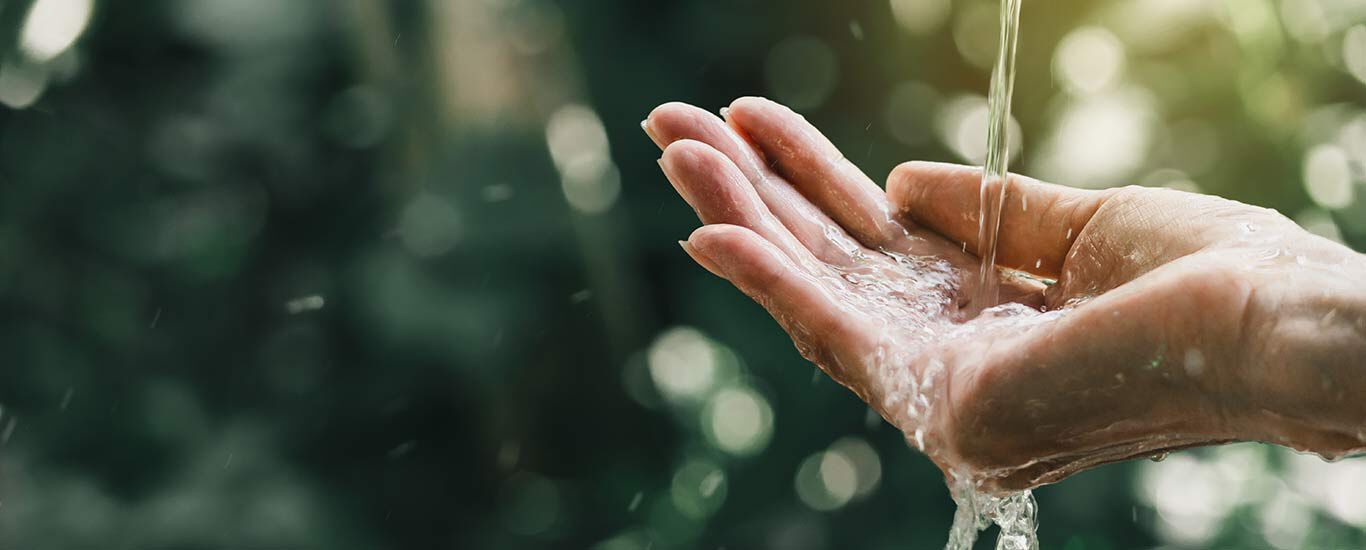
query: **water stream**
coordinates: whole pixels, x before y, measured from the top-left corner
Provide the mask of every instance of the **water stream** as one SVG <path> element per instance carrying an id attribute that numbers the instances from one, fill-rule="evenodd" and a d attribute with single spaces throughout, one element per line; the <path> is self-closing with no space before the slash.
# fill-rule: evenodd
<path id="1" fill-rule="evenodd" d="M 989 112 L 986 155 L 981 185 L 978 250 L 981 263 L 977 288 L 970 305 L 969 315 L 974 315 L 999 302 L 999 286 L 995 263 L 1001 216 L 1008 182 L 1010 113 L 1016 67 L 1015 62 L 1021 0 L 1001 0 L 999 51 L 991 80 L 989 95 Z"/>
<path id="2" fill-rule="evenodd" d="M 999 50 L 990 85 L 987 152 L 981 185 L 978 251 L 981 261 L 978 283 L 974 296 L 968 306 L 968 315 L 974 316 L 999 302 L 999 286 L 995 260 L 1003 207 L 1008 182 L 1010 109 L 1015 75 L 1015 61 L 1021 0 L 1001 0 Z M 1000 529 L 996 545 L 997 550 L 1037 550 L 1038 544 L 1035 534 L 1037 506 L 1032 493 L 1027 491 L 1004 495 L 994 495 L 981 492 L 970 474 L 951 472 L 950 488 L 958 507 L 945 550 L 971 550 L 980 531 L 995 523 Z"/>

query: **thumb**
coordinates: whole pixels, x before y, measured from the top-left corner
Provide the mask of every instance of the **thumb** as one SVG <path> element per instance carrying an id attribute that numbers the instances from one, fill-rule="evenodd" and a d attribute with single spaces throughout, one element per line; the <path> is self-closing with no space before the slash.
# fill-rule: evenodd
<path id="1" fill-rule="evenodd" d="M 999 265 L 1057 279 L 1072 245 L 1111 192 L 1084 190 L 1050 184 L 1012 174 L 1009 179 L 1001 219 L 997 252 Z M 903 216 L 958 243 L 963 243 L 968 251 L 977 251 L 980 243 L 978 234 L 982 188 L 982 172 L 980 168 L 945 163 L 909 162 L 900 165 L 889 175 L 887 191 L 894 208 Z"/>

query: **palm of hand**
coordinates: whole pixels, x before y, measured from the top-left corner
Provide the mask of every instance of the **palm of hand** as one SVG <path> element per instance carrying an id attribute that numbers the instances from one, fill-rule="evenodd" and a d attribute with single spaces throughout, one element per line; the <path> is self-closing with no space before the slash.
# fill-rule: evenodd
<path id="1" fill-rule="evenodd" d="M 1237 299 L 1237 293 L 1214 289 L 1180 309 L 1141 299 L 1141 292 L 1107 292 L 1139 273 L 1121 273 L 1104 256 L 1103 235 L 1082 235 L 1111 194 L 1079 191 L 1013 178 L 1006 211 L 1034 209 L 1039 215 L 1007 217 L 1002 228 L 1000 264 L 1061 281 L 1049 289 L 1034 279 L 1007 277 L 1002 282 L 1002 302 L 994 313 L 964 322 L 959 308 L 972 293 L 978 262 L 975 251 L 980 171 L 962 167 L 911 162 L 894 171 L 885 193 L 801 117 L 767 100 L 744 98 L 731 105 L 726 122 L 690 105 L 668 104 L 655 110 L 643 127 L 665 151 L 660 166 L 705 224 L 682 245 L 702 266 L 736 285 L 766 308 L 790 335 L 802 354 L 861 397 L 904 432 L 945 469 L 982 473 L 1004 488 L 1054 480 L 1089 465 L 1219 437 L 1193 431 L 1157 442 L 1139 432 L 1113 428 L 1136 409 L 1161 408 L 1135 401 L 1133 389 L 1170 382 L 1168 369 L 1115 373 L 1114 363 L 1151 364 L 1184 349 L 1166 350 L 1164 336 L 1150 331 L 1153 317 L 1200 316 L 1210 300 Z M 1040 312 L 1046 301 L 1051 310 L 1073 298 L 1104 293 L 1103 298 L 1069 312 Z M 1102 345 L 1055 345 L 1088 333 L 1116 339 Z M 1155 412 L 1177 418 L 1202 402 L 1176 399 L 1181 405 Z M 1189 273 L 1170 268 L 1154 278 L 1185 279 Z"/>

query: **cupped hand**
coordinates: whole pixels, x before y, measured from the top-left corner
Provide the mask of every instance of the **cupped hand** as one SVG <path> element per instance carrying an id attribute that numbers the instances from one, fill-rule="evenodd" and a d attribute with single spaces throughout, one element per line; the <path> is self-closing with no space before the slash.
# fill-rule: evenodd
<path id="1" fill-rule="evenodd" d="M 1257 438 L 1333 455 L 1366 448 L 1366 407 L 1359 404 L 1366 390 L 1359 353 L 1366 352 L 1366 298 L 1344 273 L 1366 275 L 1366 260 L 1342 246 L 1306 233 L 1277 213 L 1213 197 L 1156 189 L 1080 190 L 1011 176 L 998 244 L 1002 300 L 993 304 L 970 304 L 975 281 L 981 170 L 948 164 L 906 163 L 891 173 L 885 193 L 801 116 L 769 100 L 743 97 L 721 112 L 725 120 L 695 107 L 671 102 L 656 109 L 641 126 L 664 151 L 660 167 L 704 224 L 682 246 L 703 267 L 733 284 L 773 314 L 804 356 L 868 402 L 952 477 L 969 479 L 990 491 L 1019 489 L 1057 480 L 1094 465 L 1222 441 Z M 1315 398 L 1324 383 L 1358 403 L 1332 407 Z M 1339 335 L 1328 345 L 1311 334 L 1310 321 Z M 1307 283 L 1339 291 L 1326 298 L 1297 290 Z M 1289 318 L 1275 313 L 1286 306 L 1300 313 Z M 1324 322 L 1327 307 L 1343 312 Z M 964 312 L 987 310 L 971 319 Z"/>

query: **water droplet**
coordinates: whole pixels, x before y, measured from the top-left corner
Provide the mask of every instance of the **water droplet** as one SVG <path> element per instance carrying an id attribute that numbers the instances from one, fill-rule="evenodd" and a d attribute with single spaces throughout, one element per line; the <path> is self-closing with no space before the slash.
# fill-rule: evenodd
<path id="1" fill-rule="evenodd" d="M 2 433 L 0 431 L 0 445 L 7 444 L 16 429 L 17 423 L 17 417 L 11 416 Z"/>
<path id="2" fill-rule="evenodd" d="M 1337 312 L 1336 308 L 1333 308 L 1322 318 L 1320 324 L 1325 326 L 1329 324 L 1333 321 L 1335 317 Z"/>
<path id="3" fill-rule="evenodd" d="M 325 299 L 320 295 L 311 295 L 289 300 L 285 305 L 287 312 L 292 315 L 299 314 L 305 312 L 318 310 L 323 308 L 325 304 Z"/>
<path id="4" fill-rule="evenodd" d="M 704 497 L 710 497 L 714 495 L 724 480 L 724 474 L 719 470 L 714 470 L 701 480 L 699 484 L 699 493 Z"/>
<path id="5" fill-rule="evenodd" d="M 868 408 L 865 417 L 864 422 L 866 430 L 874 430 L 882 424 L 883 418 L 873 408 Z"/>
<path id="6" fill-rule="evenodd" d="M 485 186 L 482 190 L 482 197 L 485 202 L 490 203 L 494 203 L 506 201 L 512 198 L 514 194 L 514 190 L 511 185 L 504 183 Z"/>
<path id="7" fill-rule="evenodd" d="M 395 459 L 400 458 L 412 452 L 416 446 L 416 441 L 412 440 L 408 440 L 394 447 L 387 452 L 387 457 L 392 460 Z"/>
<path id="8" fill-rule="evenodd" d="M 860 23 L 856 20 L 851 20 L 849 24 L 849 29 L 852 36 L 857 40 L 863 40 L 864 36 L 864 32 L 862 27 Z"/>
<path id="9" fill-rule="evenodd" d="M 868 282 L 866 278 L 862 275 L 850 272 L 841 272 L 841 277 L 850 283 L 857 286 L 862 286 Z"/>
<path id="10" fill-rule="evenodd" d="M 1191 349 L 1186 351 L 1184 358 L 1184 368 L 1188 376 L 1193 377 L 1198 377 L 1202 374 L 1205 364 L 1205 358 L 1202 352 L 1198 349 Z"/>
<path id="11" fill-rule="evenodd" d="M 1169 454 L 1168 452 L 1161 452 L 1150 457 L 1151 462 L 1161 462 L 1167 458 Z"/>

